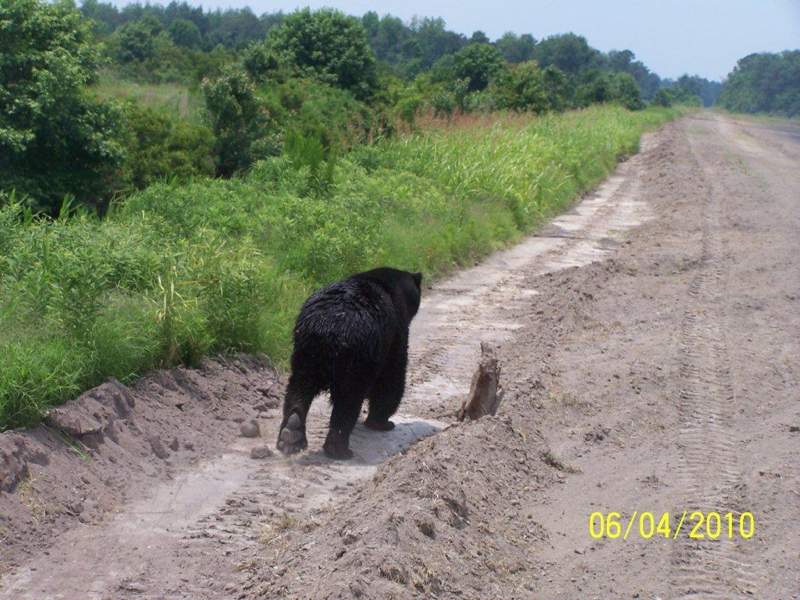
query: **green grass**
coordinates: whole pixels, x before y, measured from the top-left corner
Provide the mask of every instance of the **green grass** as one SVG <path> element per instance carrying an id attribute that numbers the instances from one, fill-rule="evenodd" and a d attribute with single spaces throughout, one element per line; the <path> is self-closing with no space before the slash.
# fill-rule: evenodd
<path id="1" fill-rule="evenodd" d="M 235 350 L 270 355 L 278 365 L 284 365 L 290 352 L 292 322 L 301 303 L 314 288 L 359 270 L 383 264 L 424 272 L 428 281 L 514 241 L 552 215 L 569 207 L 579 193 L 592 187 L 613 171 L 617 160 L 635 152 L 641 134 L 676 116 L 677 112 L 656 108 L 634 113 L 615 107 L 595 107 L 571 113 L 539 117 L 482 117 L 478 123 L 466 119 L 373 146 L 361 146 L 337 161 L 331 185 L 319 185 L 322 170 L 295 164 L 286 156 L 258 163 L 246 177 L 184 184 L 160 184 L 138 193 L 113 209 L 104 221 L 81 213 L 58 221 L 34 219 L 12 204 L 0 210 L 0 399 L 0 429 L 37 423 L 49 407 L 65 401 L 110 376 L 127 381 L 152 368 L 196 361 L 204 355 Z"/>
<path id="2" fill-rule="evenodd" d="M 174 84 L 143 84 L 106 77 L 102 77 L 100 82 L 91 88 L 101 100 L 133 100 L 145 106 L 158 110 L 175 119 L 198 120 L 204 103 L 198 91 L 186 85 Z"/>

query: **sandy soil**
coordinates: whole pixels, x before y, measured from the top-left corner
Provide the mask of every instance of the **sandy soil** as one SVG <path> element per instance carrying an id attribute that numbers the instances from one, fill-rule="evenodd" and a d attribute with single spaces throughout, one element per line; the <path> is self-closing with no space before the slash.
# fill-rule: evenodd
<path id="1" fill-rule="evenodd" d="M 328 406 L 318 399 L 309 420 L 309 452 L 296 458 L 251 458 L 251 450 L 274 444 L 282 382 L 266 363 L 243 359 L 210 363 L 203 369 L 156 373 L 128 389 L 113 381 L 53 413 L 46 427 L 0 435 L 0 598 L 735 598 L 800 599 L 800 489 L 800 303 L 798 295 L 800 252 L 800 137 L 796 128 L 701 114 L 668 126 L 643 141 L 643 149 L 592 195 L 533 237 L 429 290 L 413 327 L 409 390 L 397 430 L 385 435 L 358 428 L 351 443 L 356 460 L 334 464 L 320 453 Z M 678 514 L 685 510 L 753 512 L 757 531 L 751 539 L 593 539 L 588 532 L 591 512 Z M 498 345 L 505 397 L 498 416 L 456 425 L 453 419 L 477 362 L 481 340 Z M 240 423 L 258 421 L 263 437 L 240 437 Z"/>

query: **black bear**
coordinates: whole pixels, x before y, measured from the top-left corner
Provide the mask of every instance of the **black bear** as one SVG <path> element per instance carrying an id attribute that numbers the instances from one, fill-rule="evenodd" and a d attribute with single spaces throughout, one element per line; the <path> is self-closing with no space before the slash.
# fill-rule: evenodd
<path id="1" fill-rule="evenodd" d="M 395 426 L 389 419 L 397 409 L 404 393 L 407 362 L 409 326 L 420 306 L 422 274 L 383 267 L 354 275 L 349 278 L 329 285 L 312 295 L 303 305 L 294 327 L 290 377 L 284 403 L 283 418 L 276 447 L 285 454 L 292 454 L 307 448 L 306 419 L 312 400 L 323 390 L 330 390 L 332 408 L 329 431 L 322 450 L 333 459 L 349 459 L 353 455 L 349 447 L 349 437 L 358 419 L 364 399 L 369 398 L 369 413 L 364 425 L 374 430 L 389 431 Z"/>

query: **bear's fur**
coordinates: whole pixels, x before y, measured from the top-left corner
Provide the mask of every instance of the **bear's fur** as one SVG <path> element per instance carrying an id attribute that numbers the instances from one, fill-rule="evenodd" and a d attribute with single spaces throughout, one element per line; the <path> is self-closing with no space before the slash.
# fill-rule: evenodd
<path id="1" fill-rule="evenodd" d="M 405 389 L 409 327 L 420 305 L 422 275 L 390 268 L 378 268 L 326 286 L 306 300 L 297 319 L 293 334 L 294 345 L 291 360 L 291 374 L 286 393 L 277 447 L 285 454 L 299 452 L 307 447 L 306 418 L 313 399 L 322 391 L 330 390 L 332 408 L 329 431 L 323 449 L 328 456 L 337 459 L 350 459 L 349 439 L 365 399 L 369 398 L 369 413 L 364 425 L 375 430 L 387 431 L 395 426 L 389 419 L 397 410 Z"/>

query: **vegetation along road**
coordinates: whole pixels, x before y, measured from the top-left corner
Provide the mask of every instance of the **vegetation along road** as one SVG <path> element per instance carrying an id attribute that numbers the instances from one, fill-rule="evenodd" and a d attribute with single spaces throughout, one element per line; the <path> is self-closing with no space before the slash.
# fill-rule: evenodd
<path id="1" fill-rule="evenodd" d="M 4 471 L 0 531 L 11 544 L 4 544 L 0 597 L 166 598 L 273 597 L 407 598 L 425 596 L 477 598 L 792 598 L 797 592 L 800 505 L 797 501 L 800 361 L 798 297 L 800 150 L 795 126 L 698 112 L 644 136 L 642 150 L 574 208 L 510 247 L 428 289 L 413 330 L 410 387 L 397 428 L 388 435 L 357 428 L 352 443 L 356 460 L 333 464 L 318 452 L 325 429 L 325 405 L 318 402 L 310 419 L 310 451 L 297 458 L 251 458 L 252 449 L 273 444 L 283 380 L 262 362 L 244 358 L 207 362 L 203 368 L 158 371 L 133 384 L 107 383 L 50 414 L 62 431 L 44 427 L 4 434 L 2 451 L 26 465 L 24 478 Z M 685 511 L 736 515 L 736 535 L 710 535 L 692 538 L 688 527 L 669 537 L 636 527 L 627 540 L 589 530 L 591 513 L 618 513 L 623 529 L 635 511 L 679 517 Z M 467 389 L 482 340 L 498 345 L 505 396 L 497 416 L 455 426 L 453 414 Z M 239 437 L 239 422 L 256 419 L 264 439 Z M 754 530 L 746 538 L 738 528 L 741 513 L 754 516 Z"/>

